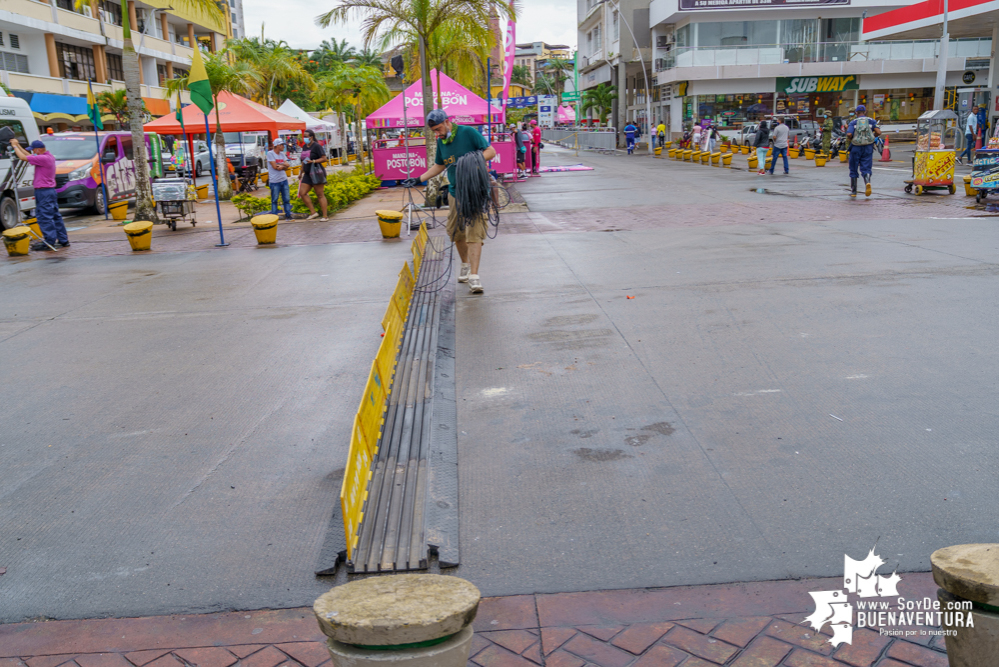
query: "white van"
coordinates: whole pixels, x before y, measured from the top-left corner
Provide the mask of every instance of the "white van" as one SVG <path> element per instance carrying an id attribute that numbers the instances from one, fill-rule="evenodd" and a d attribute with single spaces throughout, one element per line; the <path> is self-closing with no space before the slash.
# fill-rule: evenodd
<path id="1" fill-rule="evenodd" d="M 14 154 L 13 148 L 8 144 L 0 142 L 0 183 L 3 187 L 0 197 L 0 228 L 8 229 L 18 224 L 18 209 L 26 214 L 35 208 L 33 184 L 34 166 L 25 163 L 23 173 L 16 184 L 8 181 L 12 166 L 19 161 Z M 0 97 L 0 127 L 9 127 L 13 130 L 18 141 L 26 151 L 32 141 L 39 139 L 39 133 L 35 118 L 26 101 L 16 97 Z"/>

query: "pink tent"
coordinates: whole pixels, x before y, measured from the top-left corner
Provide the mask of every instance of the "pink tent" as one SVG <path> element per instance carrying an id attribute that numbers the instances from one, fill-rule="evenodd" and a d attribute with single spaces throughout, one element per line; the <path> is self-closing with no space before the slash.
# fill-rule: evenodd
<path id="1" fill-rule="evenodd" d="M 406 104 L 407 123 L 409 127 L 420 127 L 424 125 L 423 111 L 422 80 L 418 80 L 401 93 L 392 99 L 382 107 L 368 116 L 365 122 L 367 128 L 390 128 L 403 127 L 403 99 Z M 459 84 L 442 72 L 440 78 L 441 95 L 444 109 L 455 122 L 470 124 L 484 124 L 488 122 L 488 106 L 486 101 Z M 493 104 L 491 117 L 492 123 L 503 123 L 505 118 L 504 110 Z M 437 70 L 431 70 L 431 85 L 434 96 L 434 107 L 437 107 Z"/>
<path id="2" fill-rule="evenodd" d="M 563 105 L 558 108 L 557 117 L 557 122 L 574 122 L 576 118 L 575 110 L 571 107 Z"/>

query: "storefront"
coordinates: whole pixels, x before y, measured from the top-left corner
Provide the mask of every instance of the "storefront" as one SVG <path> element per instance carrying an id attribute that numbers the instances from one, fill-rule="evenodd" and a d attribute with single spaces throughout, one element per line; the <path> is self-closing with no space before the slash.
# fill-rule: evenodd
<path id="1" fill-rule="evenodd" d="M 737 129 L 745 123 L 754 123 L 773 113 L 774 93 L 770 92 L 756 93 L 724 94 L 692 96 L 685 96 L 683 106 L 683 123 L 685 129 L 689 129 L 697 121 L 709 118 L 715 126 Z"/>

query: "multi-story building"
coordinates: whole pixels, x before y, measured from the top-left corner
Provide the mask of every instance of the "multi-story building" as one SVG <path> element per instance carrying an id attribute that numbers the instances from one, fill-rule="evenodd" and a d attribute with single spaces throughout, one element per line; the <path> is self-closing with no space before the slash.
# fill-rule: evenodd
<path id="1" fill-rule="evenodd" d="M 551 45 L 543 42 L 516 44 L 515 59 L 515 65 L 526 67 L 532 83 L 536 80 L 536 76 L 539 69 L 543 69 L 546 63 L 551 59 L 568 59 L 572 57 L 570 47 L 566 45 Z"/>
<path id="2" fill-rule="evenodd" d="M 705 117 L 722 126 L 737 127 L 773 113 L 797 114 L 800 118 L 819 119 L 826 113 L 842 117 L 862 102 L 876 118 L 904 123 L 914 121 L 922 112 L 933 108 L 939 38 L 884 41 L 862 41 L 862 20 L 912 3 L 901 0 L 837 0 L 804 4 L 761 2 L 748 7 L 742 0 L 652 0 L 650 19 L 654 53 L 655 84 L 661 93 L 652 115 L 665 120 L 674 135 Z M 987 82 L 992 42 L 989 37 L 951 40 L 947 65 L 947 86 L 953 89 Z"/>
<path id="3" fill-rule="evenodd" d="M 229 9 L 231 28 L 231 37 L 235 39 L 247 38 L 242 0 L 228 0 L 229 4 Z"/>
<path id="4" fill-rule="evenodd" d="M 577 0 L 579 85 L 581 91 L 606 83 L 615 86 L 618 94 L 609 116 L 611 126 L 622 127 L 630 120 L 644 121 L 646 105 L 644 81 L 651 76 L 651 59 L 648 0 Z M 649 78 L 653 101 L 658 98 Z"/>
<path id="5" fill-rule="evenodd" d="M 0 80 L 12 94 L 27 99 L 41 127 L 52 127 L 59 130 L 91 127 L 86 115 L 87 82 L 91 80 L 95 92 L 124 88 L 122 59 L 123 37 L 121 25 L 123 11 L 129 12 L 133 43 L 139 55 L 143 98 L 154 117 L 169 113 L 176 100 L 167 99 L 164 81 L 187 72 L 191 63 L 193 45 L 199 42 L 212 51 L 221 48 L 231 33 L 232 20 L 228 11 L 223 19 L 214 21 L 198 14 L 187 14 L 171 9 L 169 0 L 127 1 L 124 6 L 113 0 L 91 0 L 78 11 L 73 0 L 6 0 L 0 7 Z"/>

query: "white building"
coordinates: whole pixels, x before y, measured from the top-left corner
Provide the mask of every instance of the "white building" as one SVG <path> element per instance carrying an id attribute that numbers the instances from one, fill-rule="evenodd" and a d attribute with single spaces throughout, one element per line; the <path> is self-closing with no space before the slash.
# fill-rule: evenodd
<path id="1" fill-rule="evenodd" d="M 866 105 L 870 114 L 887 121 L 910 122 L 932 107 L 940 38 L 897 41 L 861 41 L 862 18 L 913 4 L 899 0 L 825 0 L 798 5 L 792 0 L 779 4 L 773 0 L 760 0 L 748 8 L 745 0 L 652 0 L 650 10 L 655 83 L 660 94 L 652 116 L 666 121 L 672 134 L 680 133 L 696 120 L 708 118 L 723 126 L 736 127 L 775 112 L 794 113 L 803 118 L 818 118 L 827 111 L 841 117 L 860 102 Z M 986 90 L 992 39 L 984 37 L 952 40 L 949 49 L 947 84 L 953 94 L 974 85 Z"/>

